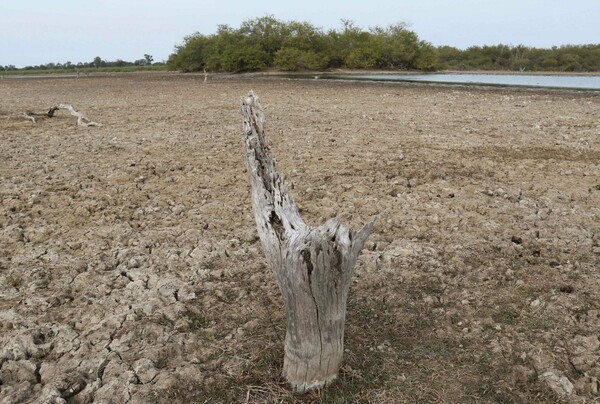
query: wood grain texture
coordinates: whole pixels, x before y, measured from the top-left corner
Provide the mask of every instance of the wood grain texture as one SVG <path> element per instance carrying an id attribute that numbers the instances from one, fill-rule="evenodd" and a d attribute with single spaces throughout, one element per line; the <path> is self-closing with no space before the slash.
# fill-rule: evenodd
<path id="1" fill-rule="evenodd" d="M 301 392 L 316 388 L 321 388 L 336 378 L 342 361 L 346 304 L 353 268 L 364 244 L 371 232 L 375 216 L 359 231 L 352 230 L 333 219 L 316 228 L 308 227 L 302 219 L 283 175 L 276 171 L 275 164 L 265 139 L 264 118 L 257 95 L 252 92 L 242 99 L 243 124 L 247 166 L 251 185 L 252 202 L 259 235 L 267 258 L 271 266 L 283 296 L 287 321 L 283 375 L 296 391 Z"/>

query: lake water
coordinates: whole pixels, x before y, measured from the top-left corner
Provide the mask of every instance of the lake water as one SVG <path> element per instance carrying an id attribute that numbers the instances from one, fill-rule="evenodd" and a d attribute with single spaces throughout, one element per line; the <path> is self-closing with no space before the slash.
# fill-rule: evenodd
<path id="1" fill-rule="evenodd" d="M 588 75 L 540 75 L 518 74 L 449 74 L 360 74 L 338 75 L 331 77 L 334 78 L 385 81 L 422 82 L 437 83 L 480 85 L 505 86 L 534 87 L 573 89 L 600 90 L 600 75 L 586 76 Z"/>

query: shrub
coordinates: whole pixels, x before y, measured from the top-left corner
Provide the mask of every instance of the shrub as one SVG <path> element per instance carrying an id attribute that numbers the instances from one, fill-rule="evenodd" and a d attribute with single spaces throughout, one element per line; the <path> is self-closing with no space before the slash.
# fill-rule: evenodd
<path id="1" fill-rule="evenodd" d="M 305 51 L 289 47 L 285 47 L 278 50 L 275 54 L 274 65 L 279 68 L 286 71 L 311 70 L 317 70 L 326 67 L 327 63 L 327 57 L 323 54 L 318 54 L 313 51 Z"/>

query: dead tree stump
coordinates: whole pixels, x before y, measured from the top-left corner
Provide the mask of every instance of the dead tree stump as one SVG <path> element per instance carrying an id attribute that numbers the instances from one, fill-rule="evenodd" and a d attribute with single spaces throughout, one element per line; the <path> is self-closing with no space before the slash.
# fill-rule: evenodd
<path id="1" fill-rule="evenodd" d="M 358 232 L 341 225 L 335 218 L 314 229 L 305 224 L 291 195 L 283 175 L 275 171 L 275 164 L 265 140 L 264 117 L 257 95 L 251 92 L 242 101 L 243 124 L 247 167 L 250 179 L 253 208 L 260 238 L 268 261 L 272 268 L 283 297 L 287 323 L 283 375 L 295 390 L 300 392 L 323 387 L 336 378 L 342 361 L 346 304 L 354 265 L 361 250 L 372 229 L 374 218 Z"/>

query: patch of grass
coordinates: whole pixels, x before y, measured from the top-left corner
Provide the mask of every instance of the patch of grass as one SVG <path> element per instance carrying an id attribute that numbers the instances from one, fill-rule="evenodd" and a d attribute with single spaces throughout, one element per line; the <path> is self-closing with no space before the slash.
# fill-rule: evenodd
<path id="1" fill-rule="evenodd" d="M 469 397 L 478 398 L 476 402 L 505 403 L 525 402 L 546 403 L 552 403 L 557 402 L 555 397 L 550 393 L 548 388 L 538 382 L 537 377 L 534 373 L 522 384 L 519 384 L 519 388 L 515 389 L 513 384 L 514 376 L 515 362 L 509 358 L 503 358 L 496 355 L 478 354 L 478 358 L 473 358 L 477 371 L 477 377 L 473 378 L 467 378 L 462 381 L 465 391 L 465 395 Z"/>
<path id="2" fill-rule="evenodd" d="M 160 352 L 155 361 L 154 366 L 158 369 L 164 369 L 168 366 L 170 358 L 175 357 L 176 357 L 175 353 L 172 347 L 171 347 Z"/>
<path id="3" fill-rule="evenodd" d="M 21 275 L 14 272 L 6 276 L 5 281 L 6 286 L 10 288 L 14 288 L 18 289 L 23 285 L 24 281 Z"/>
<path id="4" fill-rule="evenodd" d="M 238 295 L 236 291 L 230 288 L 225 288 L 221 291 L 223 292 L 217 296 L 221 302 L 229 304 L 232 303 L 237 299 Z"/>
<path id="5" fill-rule="evenodd" d="M 188 331 L 194 332 L 195 331 L 206 328 L 210 325 L 210 320 L 201 313 L 196 313 L 188 312 L 187 316 L 190 322 L 189 324 Z"/>
<path id="6" fill-rule="evenodd" d="M 510 307 L 501 307 L 498 311 L 492 314 L 493 320 L 499 323 L 507 325 L 515 325 L 520 317 L 520 313 L 515 309 Z"/>
<path id="7" fill-rule="evenodd" d="M 584 305 L 582 306 L 578 306 L 572 309 L 572 311 L 577 320 L 579 320 L 583 317 L 587 315 L 588 311 L 591 309 L 588 305 Z"/>
<path id="8" fill-rule="evenodd" d="M 220 392 L 211 391 L 206 388 L 206 386 L 200 383 L 195 383 L 193 384 L 186 384 L 170 388 L 163 392 L 153 401 L 159 403 L 171 404 L 172 403 L 196 403 L 200 404 L 209 403 L 221 403 L 225 401 L 216 401 L 212 398 L 220 395 Z"/>
<path id="9" fill-rule="evenodd" d="M 174 322 L 167 317 L 164 313 L 161 313 L 159 316 L 155 317 L 154 322 L 162 326 L 172 328 L 174 324 Z"/>

